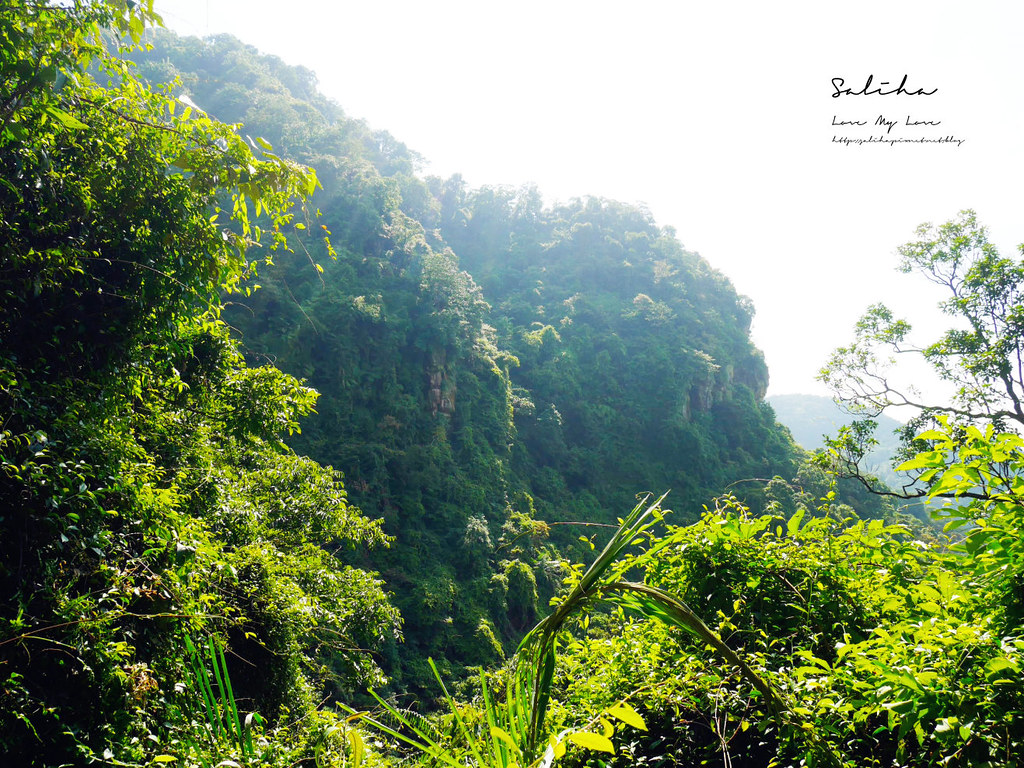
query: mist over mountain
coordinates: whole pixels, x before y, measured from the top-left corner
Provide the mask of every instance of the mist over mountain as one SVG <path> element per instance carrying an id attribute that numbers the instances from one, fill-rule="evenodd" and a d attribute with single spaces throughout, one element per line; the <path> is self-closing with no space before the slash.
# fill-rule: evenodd
<path id="1" fill-rule="evenodd" d="M 260 271 L 252 297 L 234 298 L 224 313 L 252 361 L 270 361 L 320 391 L 317 412 L 290 441 L 296 450 L 343 471 L 349 497 L 366 515 L 382 517 L 395 545 L 371 563 L 384 575 L 406 622 L 404 655 L 488 662 L 502 656 L 537 615 L 539 595 L 550 593 L 559 577 L 543 567 L 550 541 L 572 549 L 588 523 L 612 523 L 635 504 L 638 493 L 672 491 L 668 501 L 680 521 L 694 519 L 712 496 L 739 480 L 795 476 L 800 456 L 764 399 L 769 372 L 748 334 L 754 307 L 719 273 L 641 208 L 591 197 L 547 207 L 535 188 L 469 187 L 459 178 L 418 177 L 419 157 L 395 138 L 354 119 L 317 93 L 315 76 L 225 36 L 203 41 L 161 33 L 138 62 L 141 75 L 154 82 L 181 81 L 175 88 L 211 114 L 271 143 L 275 152 L 315 167 L 322 185 L 311 204 L 322 213 L 307 232 L 327 228 L 336 256 L 314 237 Z M 765 498 L 759 484 L 743 482 L 735 488 L 757 507 Z"/>
<path id="2" fill-rule="evenodd" d="M 834 436 L 840 427 L 851 423 L 858 417 L 845 411 L 829 397 L 803 394 L 770 395 L 766 400 L 773 408 L 779 421 L 790 429 L 796 443 L 808 450 L 815 450 L 824 447 L 824 438 Z M 905 425 L 884 413 L 876 419 L 878 426 L 874 436 L 879 442 L 876 454 L 881 461 L 885 456 L 892 457 L 899 446 L 899 438 L 895 433 Z"/>
<path id="3" fill-rule="evenodd" d="M 772 407 L 779 422 L 788 428 L 797 444 L 810 451 L 816 451 L 825 447 L 825 439 L 837 437 L 840 427 L 850 424 L 859 417 L 844 410 L 830 398 L 822 396 L 799 394 L 770 395 L 766 400 Z M 906 475 L 896 472 L 894 467 L 903 461 L 898 457 L 902 447 L 900 434 L 905 425 L 889 416 L 882 414 L 875 418 L 877 425 L 873 435 L 878 444 L 865 457 L 863 468 L 893 489 L 901 489 L 908 481 Z M 928 517 L 924 507 L 919 500 L 904 506 L 904 510 L 926 521 Z"/>

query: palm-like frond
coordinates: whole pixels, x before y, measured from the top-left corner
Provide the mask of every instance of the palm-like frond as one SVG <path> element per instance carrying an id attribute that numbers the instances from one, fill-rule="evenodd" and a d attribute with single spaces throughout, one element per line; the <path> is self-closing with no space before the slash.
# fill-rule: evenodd
<path id="1" fill-rule="evenodd" d="M 603 581 L 617 580 L 622 573 L 612 568 L 618 563 L 622 567 L 620 558 L 625 550 L 643 536 L 660 518 L 660 506 L 667 493 L 648 505 L 649 497 L 640 502 L 622 522 L 614 535 L 599 555 L 582 575 L 554 612 L 537 624 L 520 644 L 515 657 L 514 679 L 520 691 L 528 696 L 530 713 L 522 748 L 526 755 L 533 756 L 544 742 L 544 725 L 554 671 L 558 634 L 569 617 L 601 597 Z"/>

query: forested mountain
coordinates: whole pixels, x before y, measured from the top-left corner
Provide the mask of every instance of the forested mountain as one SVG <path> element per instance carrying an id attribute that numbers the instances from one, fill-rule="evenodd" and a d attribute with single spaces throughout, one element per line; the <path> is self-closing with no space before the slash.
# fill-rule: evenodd
<path id="1" fill-rule="evenodd" d="M 748 335 L 753 309 L 728 281 L 641 209 L 591 197 L 545 208 L 537 189 L 469 188 L 459 177 L 419 179 L 416 156 L 388 134 L 372 130 L 317 94 L 312 72 L 287 66 L 227 36 L 200 42 L 163 33 L 149 53 L 136 55 L 142 75 L 154 82 L 181 81 L 173 88 L 220 120 L 244 123 L 244 133 L 273 143 L 275 152 L 315 167 L 323 187 L 311 200 L 322 216 L 298 225 L 329 230 L 335 255 L 312 237 L 259 272 L 252 296 L 234 297 L 224 313 L 252 362 L 272 362 L 320 392 L 317 411 L 288 442 L 298 451 L 342 471 L 350 498 L 367 514 L 382 517 L 395 543 L 371 562 L 386 579 L 404 619 L 406 640 L 386 668 L 398 682 L 424 681 L 426 656 L 461 664 L 497 661 L 537 616 L 539 594 L 550 594 L 559 581 L 542 549 L 549 531 L 570 546 L 588 528 L 549 528 L 553 522 L 611 523 L 634 505 L 637 492 L 672 490 L 671 505 L 690 520 L 713 495 L 737 480 L 795 476 L 799 455 L 763 400 L 769 373 Z M 760 505 L 760 485 L 746 484 L 736 490 Z"/>

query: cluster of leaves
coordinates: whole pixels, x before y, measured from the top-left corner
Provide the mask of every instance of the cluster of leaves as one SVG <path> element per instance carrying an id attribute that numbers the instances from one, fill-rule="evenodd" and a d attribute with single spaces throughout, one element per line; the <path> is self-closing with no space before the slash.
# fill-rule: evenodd
<path id="1" fill-rule="evenodd" d="M 904 527 L 879 520 L 836 519 L 826 506 L 818 516 L 752 516 L 746 508 L 729 498 L 721 500 L 698 524 L 670 530 L 638 559 L 647 583 L 675 592 L 679 598 L 713 621 L 711 628 L 738 650 L 758 675 L 769 681 L 792 717 L 780 723 L 756 692 L 739 683 L 734 667 L 722 666 L 709 646 L 619 613 L 604 620 L 606 630 L 569 648 L 561 682 L 564 706 L 575 712 L 590 712 L 628 694 L 651 730 L 643 737 L 622 745 L 621 764 L 653 764 L 661 760 L 702 762 L 725 759 L 731 765 L 1015 765 L 1020 759 L 1020 686 L 1015 677 L 1024 647 L 1020 633 L 1001 622 L 1002 608 L 968 550 L 917 539 Z"/>
<path id="2" fill-rule="evenodd" d="M 283 764 L 303 753 L 325 721 L 312 714 L 315 685 L 326 659 L 348 689 L 382 679 L 371 651 L 393 640 L 399 621 L 375 576 L 345 564 L 329 549 L 386 543 L 380 527 L 349 506 L 339 474 L 293 454 L 281 441 L 314 406 L 316 393 L 272 366 L 248 367 L 218 316 L 222 298 L 255 268 L 248 251 L 284 247 L 283 230 L 293 221 L 292 200 L 313 192 L 317 176 L 166 93 L 144 87 L 124 59 L 127 48 L 103 42 L 110 29 L 138 44 L 145 25 L 158 22 L 150 3 L 98 0 L 56 4 L 34 0 L 4 7 L 0 35 L 0 301 L 0 592 L 0 751 L 18 766 L 185 760 L 200 720 L 188 702 L 197 695 L 188 684 L 186 637 L 217 634 L 229 645 L 229 667 L 240 705 L 262 712 Z"/>
<path id="3" fill-rule="evenodd" d="M 577 766 L 603 751 L 601 764 L 703 763 L 719 759 L 734 765 L 973 765 L 983 757 L 994 765 L 1011 765 L 1020 751 L 1014 737 L 1018 703 L 1013 692 L 992 689 L 1010 683 L 1006 670 L 1016 669 L 1022 645 L 1013 636 L 993 636 L 994 603 L 956 549 L 916 539 L 906 527 L 881 520 L 861 521 L 830 494 L 818 509 L 781 516 L 782 503 L 773 501 L 774 512 L 757 517 L 732 497 L 723 498 L 698 523 L 656 535 L 657 507 L 635 509 L 589 567 L 572 566 L 552 612 L 527 635 L 505 673 L 503 702 L 483 677 L 473 703 L 457 703 L 445 692 L 451 714 L 429 724 L 378 698 L 384 717 L 353 712 L 353 716 L 443 764 L 550 766 L 558 761 Z M 627 546 L 644 542 L 645 551 L 630 555 Z M 629 574 L 643 574 L 643 582 L 627 580 Z M 711 627 L 699 617 L 715 617 Z"/>
<path id="4" fill-rule="evenodd" d="M 354 713 L 376 729 L 416 747 L 433 764 L 514 766 L 703 764 L 795 766 L 1014 766 L 1024 757 L 1020 674 L 1024 651 L 1018 610 L 1020 499 L 949 510 L 949 530 L 972 526 L 962 541 L 933 537 L 931 529 L 878 519 L 860 520 L 830 492 L 813 511 L 798 498 L 795 511 L 784 514 L 784 491 L 775 487 L 769 513 L 757 516 L 733 497 L 720 498 L 699 522 L 656 535 L 645 516 L 634 510 L 590 567 L 572 566 L 554 610 L 527 636 L 505 674 L 505 701 L 497 699 L 484 678 L 473 703 L 449 701 L 451 714 L 430 726 L 379 700 L 391 722 Z M 1002 472 L 1020 475 L 1024 441 L 1018 435 L 974 432 L 956 459 L 945 452 L 954 438 L 937 430 L 920 436 L 934 446 L 910 462 L 936 470 L 935 492 L 967 496 Z M 640 554 L 627 554 L 627 544 L 645 543 Z M 626 574 L 642 574 L 643 582 L 626 581 Z"/>

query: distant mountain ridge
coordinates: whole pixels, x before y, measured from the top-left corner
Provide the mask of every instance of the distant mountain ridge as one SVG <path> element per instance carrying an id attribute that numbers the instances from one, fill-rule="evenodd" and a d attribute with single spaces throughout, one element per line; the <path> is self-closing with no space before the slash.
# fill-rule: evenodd
<path id="1" fill-rule="evenodd" d="M 779 422 L 789 428 L 796 443 L 811 452 L 824 447 L 824 438 L 836 436 L 840 427 L 852 423 L 858 417 L 845 411 L 829 397 L 805 394 L 770 395 L 766 400 L 772 407 Z M 905 480 L 899 477 L 892 468 L 901 443 L 896 432 L 904 425 L 897 420 L 883 414 L 876 418 L 878 425 L 874 436 L 878 443 L 876 450 L 869 454 L 865 467 L 891 487 L 899 488 Z"/>
<path id="2" fill-rule="evenodd" d="M 824 436 L 834 436 L 840 427 L 852 423 L 857 417 L 842 410 L 830 397 L 806 394 L 769 395 L 766 400 L 774 409 L 779 421 L 789 428 L 796 442 L 807 450 L 815 450 L 824 446 Z M 897 420 L 883 414 L 876 419 L 878 426 L 875 436 L 879 441 L 879 452 L 886 451 L 892 452 L 900 443 L 893 433 L 904 425 Z"/>

